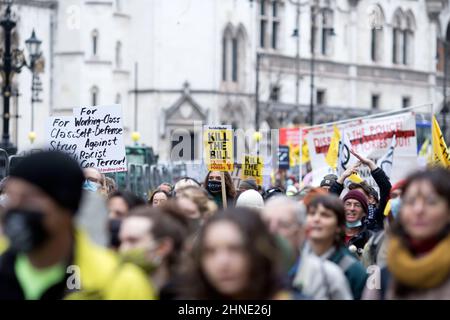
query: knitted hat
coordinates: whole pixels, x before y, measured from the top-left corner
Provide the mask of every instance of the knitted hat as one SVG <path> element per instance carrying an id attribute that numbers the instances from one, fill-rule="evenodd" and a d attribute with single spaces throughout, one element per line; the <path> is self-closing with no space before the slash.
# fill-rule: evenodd
<path id="1" fill-rule="evenodd" d="M 363 209 L 366 214 L 368 213 L 368 201 L 366 197 L 362 192 L 355 190 L 351 190 L 344 196 L 343 200 L 344 202 L 349 199 L 353 199 L 359 201 Z"/>
<path id="2" fill-rule="evenodd" d="M 338 178 L 337 176 L 333 174 L 329 174 L 324 177 L 320 185 L 320 187 L 322 187 L 326 186 L 331 187 L 331 186 Z"/>
<path id="3" fill-rule="evenodd" d="M 48 151 L 42 152 L 34 153 L 23 158 L 11 171 L 10 176 L 22 179 L 38 187 L 62 207 L 68 209 L 74 214 L 78 209 L 82 194 L 82 186 L 85 179 L 82 171 L 77 162 L 68 155 L 60 152 Z"/>
<path id="4" fill-rule="evenodd" d="M 248 190 L 244 192 L 238 197 L 238 198 L 236 202 L 236 207 L 244 207 L 258 209 L 262 209 L 264 206 L 264 201 L 260 193 L 254 190 Z"/>

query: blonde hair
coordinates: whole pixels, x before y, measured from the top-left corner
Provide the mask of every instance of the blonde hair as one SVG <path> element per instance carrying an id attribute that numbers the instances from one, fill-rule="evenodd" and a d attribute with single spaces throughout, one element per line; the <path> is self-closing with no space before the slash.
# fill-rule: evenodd
<path id="1" fill-rule="evenodd" d="M 214 201 L 210 200 L 207 195 L 206 191 L 196 186 L 187 186 L 182 188 L 177 191 L 177 197 L 183 197 L 187 198 L 196 204 L 202 216 L 202 217 L 206 218 L 212 216 L 218 209 L 218 208 Z"/>

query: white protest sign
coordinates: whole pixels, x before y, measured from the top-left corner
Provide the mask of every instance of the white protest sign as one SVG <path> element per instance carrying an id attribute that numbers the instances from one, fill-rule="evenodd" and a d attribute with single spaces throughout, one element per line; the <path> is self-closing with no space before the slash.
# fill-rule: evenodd
<path id="1" fill-rule="evenodd" d="M 117 105 L 112 106 L 102 106 L 84 107 L 74 108 L 74 117 L 52 117 L 49 119 L 48 140 L 50 150 L 58 150 L 66 152 L 72 155 L 80 164 L 82 168 L 93 167 L 104 173 L 127 171 L 125 148 L 123 140 L 123 127 L 121 106 Z"/>
<path id="2" fill-rule="evenodd" d="M 376 161 L 384 155 L 388 150 L 395 134 L 396 142 L 391 179 L 391 183 L 395 183 L 417 168 L 417 148 L 416 125 L 414 113 L 403 113 L 403 114 L 381 118 L 359 120 L 342 125 L 338 125 L 339 130 L 349 136 L 353 151 L 364 156 Z M 329 126 L 326 128 L 317 128 L 311 130 L 307 140 L 310 152 L 311 161 L 313 172 L 313 185 L 319 185 L 324 176 L 329 173 L 333 173 L 332 169 L 328 167 L 325 159 L 333 132 L 333 127 Z M 373 180 L 367 167 L 362 167 L 359 173 L 361 177 L 369 182 L 372 186 L 377 187 Z M 348 162 L 348 167 L 358 161 L 355 157 L 351 156 Z"/>

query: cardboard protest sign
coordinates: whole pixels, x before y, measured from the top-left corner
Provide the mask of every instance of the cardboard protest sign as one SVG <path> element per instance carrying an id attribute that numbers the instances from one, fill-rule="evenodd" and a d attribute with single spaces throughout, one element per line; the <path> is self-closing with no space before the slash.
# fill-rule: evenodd
<path id="1" fill-rule="evenodd" d="M 417 144 L 415 115 L 411 112 L 387 117 L 372 119 L 366 119 L 350 122 L 343 125 L 338 125 L 338 128 L 348 136 L 353 151 L 377 162 L 380 158 L 384 156 L 390 147 L 394 136 L 396 141 L 391 178 L 391 183 L 395 183 L 417 168 Z M 309 131 L 307 140 L 310 152 L 311 162 L 313 173 L 313 185 L 319 185 L 324 176 L 329 173 L 336 173 L 333 169 L 329 167 L 325 160 L 334 130 L 332 126 L 316 128 Z M 367 167 L 362 167 L 359 173 L 361 178 L 368 181 L 373 187 L 378 188 L 371 176 L 370 171 Z M 346 165 L 350 166 L 358 161 L 353 155 L 349 158 Z"/>
<path id="2" fill-rule="evenodd" d="M 93 167 L 104 173 L 109 172 L 118 172 L 127 171 L 126 155 L 123 139 L 123 127 L 121 106 L 117 105 L 111 106 L 101 106 L 83 107 L 75 108 L 73 117 L 68 116 L 62 117 L 50 117 L 48 124 L 48 137 L 47 141 L 49 150 L 58 150 L 69 153 L 78 161 L 83 168 L 89 167 Z"/>
<path id="3" fill-rule="evenodd" d="M 261 156 L 251 155 L 244 155 L 241 174 L 242 174 L 242 179 L 247 179 L 252 178 L 256 181 L 257 185 L 262 186 L 263 180 L 263 172 L 264 164 L 263 159 Z"/>
<path id="4" fill-rule="evenodd" d="M 207 165 L 209 171 L 233 171 L 234 160 L 233 147 L 233 132 L 230 125 L 222 125 L 218 126 L 204 126 L 203 138 L 204 144 L 204 159 Z"/>

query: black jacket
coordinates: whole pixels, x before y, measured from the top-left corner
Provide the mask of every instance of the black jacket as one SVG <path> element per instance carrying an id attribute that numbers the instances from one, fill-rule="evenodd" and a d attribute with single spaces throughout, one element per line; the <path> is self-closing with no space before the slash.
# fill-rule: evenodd
<path id="1" fill-rule="evenodd" d="M 18 280 L 15 273 L 15 267 L 16 255 L 10 250 L 3 253 L 0 257 L 0 300 L 24 300 L 25 298 L 24 293 Z M 66 288 L 67 288 L 66 283 L 68 275 L 60 282 L 51 287 L 42 295 L 41 300 L 61 300 L 65 295 L 68 292 Z"/>
<path id="2" fill-rule="evenodd" d="M 348 241 L 347 246 L 348 248 L 353 245 L 357 248 L 357 253 L 360 257 L 362 253 L 365 245 L 372 236 L 374 233 L 373 231 L 369 230 L 367 226 L 363 224 L 363 226 L 361 230 L 358 234 L 354 236 Z"/>
<path id="3" fill-rule="evenodd" d="M 368 214 L 364 220 L 363 218 L 363 223 L 369 230 L 376 231 L 383 229 L 383 225 L 384 211 L 387 203 L 389 199 L 390 193 L 392 186 L 389 179 L 385 173 L 381 168 L 376 168 L 371 174 L 378 186 L 380 190 L 380 196 L 378 209 L 370 205 Z M 331 185 L 329 192 L 340 196 L 344 188 L 344 186 L 336 181 Z"/>

